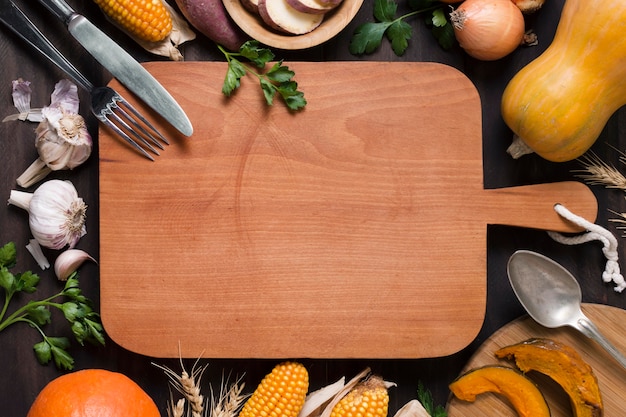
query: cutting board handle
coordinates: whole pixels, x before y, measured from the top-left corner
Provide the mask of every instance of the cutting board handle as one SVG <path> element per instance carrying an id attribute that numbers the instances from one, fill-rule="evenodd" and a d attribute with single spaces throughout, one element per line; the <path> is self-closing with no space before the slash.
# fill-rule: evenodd
<path id="1" fill-rule="evenodd" d="M 485 190 L 485 202 L 489 205 L 485 210 L 488 214 L 488 223 L 507 225 L 561 232 L 582 232 L 581 227 L 561 217 L 554 209 L 555 204 L 561 204 L 573 213 L 593 223 L 597 219 L 598 204 L 595 196 L 589 187 L 578 181 L 566 181 L 553 183 L 529 185 L 505 188 Z"/>

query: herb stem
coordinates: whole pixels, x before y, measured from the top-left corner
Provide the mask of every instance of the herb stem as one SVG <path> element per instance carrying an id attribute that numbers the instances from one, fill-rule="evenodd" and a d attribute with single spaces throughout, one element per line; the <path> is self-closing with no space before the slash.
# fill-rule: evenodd
<path id="1" fill-rule="evenodd" d="M 52 303 L 51 300 L 61 296 L 62 292 L 55 295 L 46 299 L 29 303 L 21 307 L 15 311 L 10 315 L 3 321 L 2 320 L 7 307 L 8 303 L 6 303 L 0 316 L 0 331 L 17 322 L 22 321 L 33 322 L 24 318 L 28 315 L 28 310 L 38 307 L 43 306 L 55 307 L 61 309 L 62 305 L 58 303 Z"/>

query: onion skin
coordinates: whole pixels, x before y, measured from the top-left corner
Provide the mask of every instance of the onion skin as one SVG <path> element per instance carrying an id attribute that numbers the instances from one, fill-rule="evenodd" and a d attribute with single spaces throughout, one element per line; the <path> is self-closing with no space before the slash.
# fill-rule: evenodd
<path id="1" fill-rule="evenodd" d="M 450 13 L 451 20 L 453 24 L 455 36 L 460 46 L 471 56 L 482 61 L 491 61 L 503 58 L 515 50 L 523 41 L 525 30 L 524 16 L 519 8 L 510 0 L 465 0 L 457 9 Z"/>

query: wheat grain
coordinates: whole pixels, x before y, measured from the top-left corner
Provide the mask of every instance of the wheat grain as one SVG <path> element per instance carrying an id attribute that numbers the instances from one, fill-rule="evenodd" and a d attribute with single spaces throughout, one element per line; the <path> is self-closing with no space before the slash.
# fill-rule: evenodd
<path id="1" fill-rule="evenodd" d="M 229 378 L 224 379 L 223 375 L 219 392 L 216 396 L 211 388 L 211 408 L 209 417 L 236 417 L 238 414 L 245 400 L 249 395 L 242 394 L 245 384 L 241 382 L 242 378 L 238 378 L 233 384 L 229 384 Z"/>
<path id="2" fill-rule="evenodd" d="M 583 170 L 576 170 L 573 172 L 580 172 L 576 176 L 582 179 L 590 185 L 601 185 L 607 188 L 618 189 L 626 192 L 626 177 L 615 167 L 601 160 L 598 156 L 593 153 L 589 153 L 580 158 L 579 160 L 583 166 Z M 620 161 L 626 162 L 626 158 L 620 157 Z"/>

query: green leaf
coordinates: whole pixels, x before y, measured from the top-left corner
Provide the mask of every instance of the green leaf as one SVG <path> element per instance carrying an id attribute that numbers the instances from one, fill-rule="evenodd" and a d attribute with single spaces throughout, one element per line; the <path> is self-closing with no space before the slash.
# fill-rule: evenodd
<path id="1" fill-rule="evenodd" d="M 294 72 L 290 70 L 287 66 L 283 66 L 281 61 L 273 65 L 271 69 L 267 71 L 265 75 L 272 81 L 279 83 L 286 82 L 290 81 L 295 74 Z"/>
<path id="2" fill-rule="evenodd" d="M 45 340 L 38 343 L 33 346 L 35 354 L 40 364 L 47 364 L 51 360 L 52 356 L 51 346 Z"/>
<path id="3" fill-rule="evenodd" d="M 17 275 L 17 279 L 16 286 L 18 291 L 24 291 L 28 293 L 32 293 L 36 291 L 36 287 L 40 281 L 40 277 L 36 274 L 35 274 L 30 271 L 25 272 Z"/>
<path id="4" fill-rule="evenodd" d="M 380 45 L 386 31 L 391 24 L 390 22 L 380 22 L 376 23 L 368 22 L 357 27 L 351 39 L 349 46 L 349 52 L 355 55 L 369 54 L 375 51 Z"/>
<path id="5" fill-rule="evenodd" d="M 275 56 L 272 51 L 267 48 L 263 48 L 259 46 L 259 42 L 255 40 L 251 40 L 243 44 L 239 51 L 240 55 L 244 57 L 254 63 L 258 68 L 262 68 L 269 62 L 273 60 Z"/>
<path id="6" fill-rule="evenodd" d="M 418 384 L 417 395 L 418 399 L 423 406 L 426 411 L 433 417 L 447 417 L 447 413 L 443 407 L 439 405 L 435 407 L 433 399 L 430 391 L 425 388 L 421 381 Z"/>
<path id="7" fill-rule="evenodd" d="M 78 319 L 85 317 L 85 312 L 77 303 L 73 302 L 67 302 L 63 303 L 61 308 L 64 315 L 66 319 L 69 323 L 74 323 Z"/>
<path id="8" fill-rule="evenodd" d="M 288 81 L 280 84 L 277 88 L 279 93 L 287 105 L 289 109 L 294 110 L 299 110 L 305 107 L 307 103 L 303 93 L 297 90 L 297 83 L 294 81 Z"/>
<path id="9" fill-rule="evenodd" d="M 264 95 L 266 101 L 268 105 L 272 105 L 273 103 L 273 99 L 276 92 L 276 87 L 270 81 L 265 78 L 261 77 L 263 78 L 260 78 L 260 85 Z"/>
<path id="10" fill-rule="evenodd" d="M 397 56 L 402 56 L 405 52 L 408 46 L 408 42 L 411 38 L 412 34 L 412 27 L 407 23 L 400 20 L 393 23 L 388 29 L 386 33 L 391 42 L 392 48 L 394 52 Z"/>
<path id="11" fill-rule="evenodd" d="M 240 87 L 240 79 L 246 75 L 246 68 L 239 60 L 233 59 L 229 61 L 228 68 L 225 79 L 222 89 L 223 94 L 227 96 L 231 95 L 233 91 Z"/>
<path id="12" fill-rule="evenodd" d="M 68 346 L 62 347 L 55 345 L 51 345 L 52 354 L 56 367 L 60 369 L 67 370 L 72 370 L 74 366 L 74 360 L 72 356 L 64 349 L 70 346 L 68 341 Z"/>
<path id="13" fill-rule="evenodd" d="M 16 247 L 14 242 L 9 242 L 0 248 L 0 266 L 3 266 L 7 268 L 11 268 L 15 266 L 17 259 L 16 251 Z"/>
<path id="14" fill-rule="evenodd" d="M 394 21 L 397 10 L 397 4 L 392 0 L 375 0 L 373 13 L 376 20 L 380 22 L 389 22 Z"/>
<path id="15" fill-rule="evenodd" d="M 9 294 L 13 294 L 16 289 L 16 280 L 13 274 L 5 267 L 0 267 L 0 287 L 4 288 Z"/>
<path id="16" fill-rule="evenodd" d="M 447 19 L 446 14 L 443 9 L 444 8 L 440 8 L 433 11 L 431 20 L 433 25 L 436 27 L 442 27 L 449 23 Z"/>
<path id="17" fill-rule="evenodd" d="M 38 325 L 42 326 L 51 322 L 51 314 L 50 310 L 46 306 L 38 304 L 34 302 L 30 302 L 27 306 L 27 317 Z"/>
<path id="18" fill-rule="evenodd" d="M 449 50 L 455 46 L 456 42 L 453 26 L 449 22 L 445 25 L 440 27 L 434 25 L 431 30 L 435 38 L 440 46 L 445 50 Z"/>

